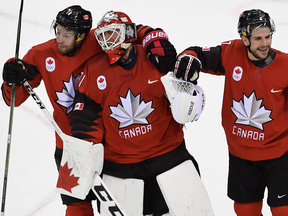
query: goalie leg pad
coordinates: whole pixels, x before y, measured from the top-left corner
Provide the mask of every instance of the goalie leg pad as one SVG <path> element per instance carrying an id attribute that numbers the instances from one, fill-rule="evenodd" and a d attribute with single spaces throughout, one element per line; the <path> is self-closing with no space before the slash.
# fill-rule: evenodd
<path id="1" fill-rule="evenodd" d="M 132 216 L 136 216 L 143 215 L 143 208 L 144 186 L 144 181 L 139 179 L 129 178 L 131 179 L 125 179 L 114 177 L 109 175 L 103 174 L 103 178 L 102 178 L 106 185 L 114 196 L 117 201 L 127 215 Z M 106 215 L 106 211 L 103 208 L 103 206 L 100 207 L 101 216 L 109 216 L 111 215 Z"/>
<path id="2" fill-rule="evenodd" d="M 187 160 L 181 164 L 157 176 L 156 178 L 165 200 L 169 208 L 169 213 L 173 216 L 214 216 L 213 212 L 209 198 L 205 188 L 195 167 L 191 161 Z"/>

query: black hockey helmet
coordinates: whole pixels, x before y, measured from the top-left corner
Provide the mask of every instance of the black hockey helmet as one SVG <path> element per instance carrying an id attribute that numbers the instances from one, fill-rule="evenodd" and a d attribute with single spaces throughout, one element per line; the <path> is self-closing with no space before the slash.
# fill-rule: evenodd
<path id="1" fill-rule="evenodd" d="M 81 6 L 77 5 L 72 5 L 74 6 L 70 6 L 63 10 L 58 13 L 56 18 L 53 23 L 53 29 L 55 30 L 58 24 L 66 28 L 75 32 L 76 38 L 77 38 L 83 33 L 88 33 L 92 27 L 92 16 L 90 11 L 84 10 Z"/>
<path id="2" fill-rule="evenodd" d="M 251 35 L 253 30 L 256 28 L 261 27 L 267 27 L 270 29 L 270 33 L 273 34 L 275 31 L 276 30 L 274 22 L 270 17 L 269 14 L 261 10 L 257 9 L 250 9 L 252 10 L 247 10 L 243 12 L 240 14 L 237 29 L 240 36 L 244 36 L 246 37 Z"/>

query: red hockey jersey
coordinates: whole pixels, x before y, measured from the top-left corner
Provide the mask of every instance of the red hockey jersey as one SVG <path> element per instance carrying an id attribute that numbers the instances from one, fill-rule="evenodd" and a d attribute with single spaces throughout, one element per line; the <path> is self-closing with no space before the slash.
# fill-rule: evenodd
<path id="1" fill-rule="evenodd" d="M 287 99 L 288 75 L 287 63 L 288 61 L 288 55 L 272 48 L 272 50 L 276 55 L 272 62 L 265 68 L 255 66 L 248 58 L 247 53 L 247 49 L 241 40 L 233 40 L 231 41 L 223 42 L 221 46 L 209 48 L 190 47 L 189 50 L 193 50 L 197 55 L 203 64 L 204 72 L 220 75 L 225 75 L 225 82 L 222 111 L 222 125 L 225 131 L 229 150 L 235 156 L 245 159 L 254 161 L 271 159 L 281 157 L 288 149 L 288 133 L 287 110 L 285 107 Z"/>
<path id="2" fill-rule="evenodd" d="M 138 56 L 137 62 L 131 70 L 126 70 L 116 64 L 110 65 L 108 56 L 105 54 L 90 59 L 85 66 L 84 72 L 79 81 L 79 92 L 77 92 L 75 99 L 75 107 L 72 116 L 72 135 L 81 132 L 85 134 L 86 140 L 104 144 L 104 149 L 105 159 L 111 161 L 122 164 L 127 163 L 134 163 L 166 153 L 174 149 L 182 143 L 183 139 L 183 133 L 182 126 L 173 119 L 167 98 L 164 95 L 164 88 L 160 80 L 161 74 L 148 59 L 142 45 L 136 45 Z M 97 113 L 98 117 L 94 115 Z M 89 127 L 87 130 L 87 123 Z"/>
<path id="3" fill-rule="evenodd" d="M 65 134 L 70 134 L 70 117 L 73 106 L 76 84 L 79 77 L 79 74 L 85 63 L 88 59 L 95 55 L 103 52 L 96 40 L 94 34 L 94 30 L 91 30 L 81 47 L 79 48 L 74 56 L 61 55 L 58 51 L 55 39 L 52 39 L 42 44 L 37 45 L 31 48 L 23 58 L 24 61 L 30 64 L 37 66 L 39 72 L 33 79 L 28 81 L 33 88 L 38 87 L 40 83 L 42 79 L 45 85 L 46 91 L 54 109 L 53 116 L 56 122 Z M 16 88 L 15 106 L 21 105 L 30 95 L 23 85 Z M 8 106 L 10 105 L 11 95 L 11 88 L 4 84 L 2 87 L 2 91 L 3 97 Z M 63 143 L 57 133 L 56 140 L 56 144 L 58 148 L 63 149 Z"/>

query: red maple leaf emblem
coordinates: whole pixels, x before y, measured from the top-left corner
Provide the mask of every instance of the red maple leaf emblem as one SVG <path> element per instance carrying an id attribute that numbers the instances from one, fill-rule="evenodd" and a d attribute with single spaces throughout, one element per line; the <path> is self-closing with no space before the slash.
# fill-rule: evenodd
<path id="1" fill-rule="evenodd" d="M 101 78 L 99 79 L 99 83 L 101 83 L 105 80 L 102 78 Z"/>
<path id="2" fill-rule="evenodd" d="M 238 69 L 234 71 L 238 74 L 242 73 L 241 72 L 241 71 L 242 70 Z"/>
<path id="3" fill-rule="evenodd" d="M 77 182 L 79 178 L 80 177 L 76 177 L 73 175 L 70 176 L 72 169 L 73 168 L 69 169 L 67 164 L 66 162 L 64 166 L 60 166 L 58 182 L 57 183 L 57 188 L 62 188 L 70 192 L 72 192 L 71 189 L 76 186 L 79 185 Z"/>
<path id="4" fill-rule="evenodd" d="M 53 62 L 50 58 L 49 61 L 46 62 L 51 65 L 52 63 L 53 65 Z"/>
<path id="5" fill-rule="evenodd" d="M 203 46 L 202 51 L 210 51 L 210 47 L 204 47 Z"/>

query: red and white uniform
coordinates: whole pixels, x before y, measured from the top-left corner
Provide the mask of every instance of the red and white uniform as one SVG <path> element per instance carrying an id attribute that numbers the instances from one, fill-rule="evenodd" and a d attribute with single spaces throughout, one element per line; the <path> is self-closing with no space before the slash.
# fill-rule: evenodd
<path id="1" fill-rule="evenodd" d="M 104 143 L 104 156 L 106 160 L 121 164 L 131 163 L 135 163 L 164 154 L 174 149 L 182 143 L 184 134 L 183 135 L 182 126 L 173 119 L 167 98 L 164 95 L 164 88 L 160 80 L 161 74 L 148 59 L 142 45 L 136 45 L 137 61 L 132 69 L 127 70 L 116 64 L 110 65 L 108 55 L 104 54 L 90 59 L 85 66 L 84 72 L 79 81 L 79 92 L 76 92 L 75 103 L 75 108 L 72 115 L 72 135 L 84 139 L 98 143 Z"/>
<path id="2" fill-rule="evenodd" d="M 28 80 L 32 88 L 39 87 L 41 80 L 43 80 L 45 85 L 48 96 L 54 109 L 53 116 L 56 122 L 65 134 L 70 134 L 70 117 L 73 106 L 76 85 L 79 75 L 84 64 L 88 59 L 95 55 L 103 52 L 96 40 L 94 34 L 94 30 L 91 30 L 81 47 L 79 48 L 74 56 L 61 55 L 57 48 L 56 40 L 52 39 L 44 43 L 32 47 L 23 58 L 24 61 L 37 67 L 39 71 L 33 71 L 33 79 Z M 16 88 L 15 102 L 15 106 L 21 105 L 30 95 L 23 85 Z M 4 83 L 2 85 L 2 95 L 7 105 L 10 105 L 11 101 L 11 88 Z M 62 149 L 63 145 L 62 141 L 56 133 L 56 144 L 58 148 Z"/>
<path id="3" fill-rule="evenodd" d="M 220 46 L 208 48 L 195 47 L 191 47 L 186 50 L 199 58 L 203 65 L 204 72 L 219 75 L 225 75 L 225 87 L 223 99 L 222 116 L 222 125 L 225 131 L 230 153 L 238 157 L 252 161 L 265 160 L 274 158 L 278 158 L 288 151 L 288 128 L 286 102 L 287 102 L 288 72 L 287 66 L 288 58 L 288 54 L 272 49 L 276 56 L 267 67 L 256 67 L 248 58 L 247 53 L 247 49 L 241 40 L 224 41 Z"/>

